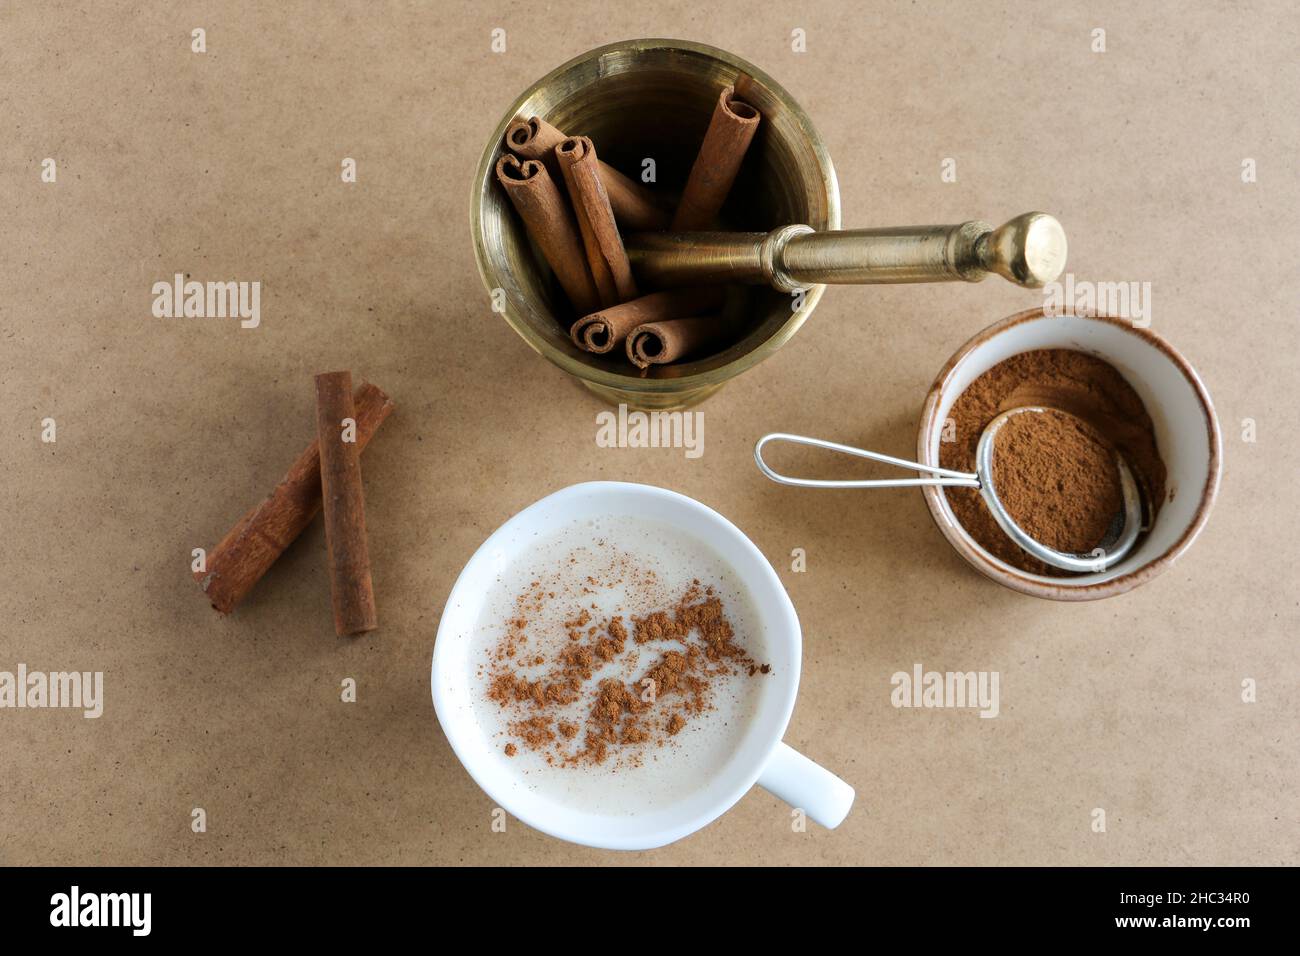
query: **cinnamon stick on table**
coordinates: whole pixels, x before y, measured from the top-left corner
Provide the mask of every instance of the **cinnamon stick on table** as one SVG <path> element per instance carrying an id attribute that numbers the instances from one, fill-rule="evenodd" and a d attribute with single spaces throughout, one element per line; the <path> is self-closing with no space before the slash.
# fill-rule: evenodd
<path id="1" fill-rule="evenodd" d="M 504 154 L 495 166 L 497 178 L 577 312 L 583 314 L 600 307 L 601 301 L 587 263 L 586 254 L 576 221 L 545 165 L 533 160 L 520 161 L 514 155 Z"/>
<path id="2" fill-rule="evenodd" d="M 610 206 L 607 193 L 598 173 L 595 147 L 588 137 L 573 137 L 563 141 L 555 150 L 566 184 L 585 247 L 588 261 L 602 307 L 609 307 L 636 297 L 637 292 L 628 258 Z"/>
<path id="3" fill-rule="evenodd" d="M 583 316 L 572 327 L 570 333 L 574 343 L 587 351 L 598 354 L 604 354 L 622 346 L 629 333 L 637 327 L 649 323 L 694 316 L 721 308 L 725 297 L 723 290 L 718 288 L 687 288 L 652 293 L 609 308 Z"/>
<path id="4" fill-rule="evenodd" d="M 653 365 L 670 363 L 710 347 L 720 346 L 734 335 L 735 329 L 719 315 L 674 319 L 643 324 L 632 330 L 624 341 L 629 361 L 642 369 L 646 369 Z"/>
<path id="5" fill-rule="evenodd" d="M 350 371 L 316 374 L 317 423 L 320 454 L 320 474 L 336 633 L 343 637 L 375 630 L 377 621 L 366 534 L 363 492 L 358 449 L 355 438 L 355 415 Z"/>
<path id="6" fill-rule="evenodd" d="M 621 227 L 630 231 L 650 231 L 667 229 L 670 214 L 661 206 L 652 192 L 602 161 L 598 161 L 597 168 L 616 220 Z M 535 116 L 527 120 L 517 120 L 508 127 L 505 138 L 506 147 L 522 157 L 544 162 L 556 180 L 563 178 L 554 151 L 569 136 Z"/>
<path id="7" fill-rule="evenodd" d="M 319 443 L 313 440 L 297 459 L 271 494 L 245 514 L 206 556 L 204 570 L 194 572 L 193 576 L 215 609 L 222 614 L 230 614 L 286 549 L 303 531 L 322 507 Z M 366 383 L 355 394 L 356 450 L 363 451 L 375 433 L 396 406 L 378 386 Z"/>
<path id="8" fill-rule="evenodd" d="M 697 231 L 709 229 L 731 190 L 745 154 L 760 122 L 760 114 L 754 107 L 735 97 L 734 87 L 728 86 L 721 92 L 703 142 L 692 169 L 670 227 L 674 231 Z"/>

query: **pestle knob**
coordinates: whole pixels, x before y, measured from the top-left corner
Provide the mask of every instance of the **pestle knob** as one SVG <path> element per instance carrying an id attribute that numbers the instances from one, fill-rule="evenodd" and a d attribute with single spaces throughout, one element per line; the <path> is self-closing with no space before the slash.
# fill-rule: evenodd
<path id="1" fill-rule="evenodd" d="M 984 271 L 995 273 L 1019 285 L 1030 288 L 1039 288 L 1056 279 L 1063 271 L 1067 255 L 1067 240 L 1061 224 L 1052 216 L 1039 212 L 1031 212 L 1016 217 L 979 238 L 975 249 L 979 264 Z"/>
<path id="2" fill-rule="evenodd" d="M 1064 268 L 1067 249 L 1065 233 L 1056 219 L 1044 213 L 1032 212 L 1016 217 L 997 229 L 978 220 L 957 225 L 904 227 L 818 232 L 805 225 L 784 226 L 767 233 L 638 233 L 627 236 L 626 249 L 637 276 L 649 286 L 664 287 L 729 283 L 768 284 L 785 293 L 817 284 L 868 284 L 982 280 L 990 271 L 1026 288 L 1038 288 L 1058 277 Z"/>

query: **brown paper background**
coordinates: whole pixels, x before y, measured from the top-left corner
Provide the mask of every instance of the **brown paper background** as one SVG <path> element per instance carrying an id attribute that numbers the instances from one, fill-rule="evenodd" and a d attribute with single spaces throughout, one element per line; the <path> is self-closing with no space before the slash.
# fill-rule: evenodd
<path id="1" fill-rule="evenodd" d="M 1297 864 L 1297 850 L 1297 406 L 1298 19 L 1293 3 L 1255 3 L 1216 13 L 1181 4 L 1089 5 L 894 3 L 662 3 L 4 4 L 0 18 L 0 669 L 104 670 L 105 716 L 90 721 L 71 711 L 0 710 L 0 863 L 479 864 L 484 863 Z M 655 35 L 686 37 L 727 48 L 777 77 L 816 120 L 839 170 L 846 226 L 993 220 L 1040 208 L 1063 220 L 1078 278 L 1151 281 L 1154 325 L 1196 364 L 1216 401 L 1226 441 L 1224 486 L 1206 533 L 1175 567 L 1134 594 L 1080 607 L 1019 597 L 969 570 L 933 527 L 920 495 L 908 491 L 815 493 L 772 486 L 752 467 L 752 442 L 768 429 L 804 432 L 910 455 L 924 390 L 953 349 L 983 326 L 1042 299 L 1008 284 L 833 289 L 793 343 L 706 404 L 706 455 L 595 447 L 597 401 L 532 352 L 489 308 L 473 263 L 467 218 L 470 177 L 486 138 L 519 90 L 565 60 L 605 41 Z M 624 855 L 568 846 L 517 823 L 490 833 L 492 804 L 458 764 L 433 718 L 427 673 L 440 608 L 460 568 L 489 532 L 523 506 L 565 484 L 596 478 L 645 480 L 695 496 L 738 522 L 778 567 L 805 626 L 805 677 L 787 740 L 855 785 L 858 804 L 840 830 L 792 833 L 788 808 L 758 789 L 700 833 L 658 852 Z M 212 613 L 188 576 L 190 548 L 210 545 L 275 482 L 313 433 L 312 372 L 340 366 L 384 386 L 400 407 L 363 459 L 381 630 L 354 641 L 334 637 L 319 520 L 229 620 Z M 1002 716 L 892 709 L 888 676 L 919 661 L 929 668 L 1002 672 Z M 150 285 L 175 274 L 263 283 L 262 326 L 152 318 Z M 358 159 L 359 182 L 340 183 L 342 157 Z M 359 702 L 340 704 L 340 680 L 357 679 Z M 507 28 L 508 53 L 489 51 L 490 30 Z M 958 183 L 940 182 L 942 158 L 957 158 Z M 189 52 L 194 26 L 207 29 L 207 54 Z M 40 182 L 42 158 L 58 160 L 58 183 Z M 208 833 L 191 833 L 191 808 L 207 810 Z M 807 573 L 789 572 L 793 547 L 807 549 Z M 790 52 L 793 27 L 807 30 L 808 53 Z M 1258 183 L 1242 184 L 1242 158 L 1258 161 Z M 44 417 L 57 419 L 57 443 L 39 441 Z M 1240 701 L 1242 679 L 1258 681 L 1258 703 Z M 1091 832 L 1091 808 L 1107 810 L 1107 833 Z M 1096 26 L 1107 29 L 1106 54 L 1088 48 Z M 1241 441 L 1242 419 L 1257 421 L 1258 442 Z"/>

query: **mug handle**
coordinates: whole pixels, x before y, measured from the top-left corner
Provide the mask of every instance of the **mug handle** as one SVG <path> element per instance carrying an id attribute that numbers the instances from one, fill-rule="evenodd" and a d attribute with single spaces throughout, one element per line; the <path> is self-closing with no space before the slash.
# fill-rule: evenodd
<path id="1" fill-rule="evenodd" d="M 855 790 L 840 778 L 784 743 L 779 741 L 757 780 L 758 785 L 795 808 L 801 809 L 815 822 L 829 829 L 834 829 L 845 819 L 855 798 Z"/>

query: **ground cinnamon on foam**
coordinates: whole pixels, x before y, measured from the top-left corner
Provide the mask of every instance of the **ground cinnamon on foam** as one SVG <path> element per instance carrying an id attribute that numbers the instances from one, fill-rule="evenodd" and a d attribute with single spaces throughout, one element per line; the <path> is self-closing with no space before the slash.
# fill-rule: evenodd
<path id="1" fill-rule="evenodd" d="M 746 680 L 770 672 L 770 665 L 756 663 L 741 646 L 714 589 L 694 580 L 674 606 L 638 616 L 619 616 L 597 621 L 586 608 L 576 609 L 562 624 L 568 638 L 564 646 L 547 654 L 543 634 L 530 641 L 530 631 L 545 627 L 546 612 L 558 601 L 573 600 L 575 595 L 557 594 L 535 581 L 516 599 L 516 613 L 489 657 L 487 698 L 511 713 L 504 753 L 515 757 L 519 745 L 541 753 L 551 766 L 638 765 L 645 751 L 665 746 L 693 720 L 700 719 L 710 710 L 717 680 L 731 676 Z M 597 673 L 608 664 L 637 663 L 645 645 L 654 645 L 652 661 L 630 684 L 619 678 L 597 679 Z M 584 715 L 581 725 L 565 718 L 579 701 Z M 590 579 L 576 590 L 592 594 L 597 582 Z M 541 668 L 543 675 L 530 680 L 524 672 Z"/>
<path id="2" fill-rule="evenodd" d="M 939 445 L 941 466 L 973 473 L 976 446 L 986 424 L 1003 411 L 1028 405 L 1062 410 L 1070 415 L 1013 415 L 998 437 L 994 467 L 999 496 L 1014 519 L 1035 538 L 1060 550 L 1087 554 L 1102 542 L 1122 500 L 1110 449 L 1118 448 L 1134 473 L 1152 521 L 1166 497 L 1166 470 L 1158 451 L 1152 422 L 1139 396 L 1115 367 L 1094 356 L 1076 350 L 1056 349 L 1025 352 L 1008 358 L 977 378 L 955 402 L 950 413 L 955 435 Z M 1035 573 L 1059 576 L 1069 574 L 1033 559 L 1004 535 L 975 489 L 947 488 L 945 492 L 955 517 L 983 548 L 1011 565 Z"/>

